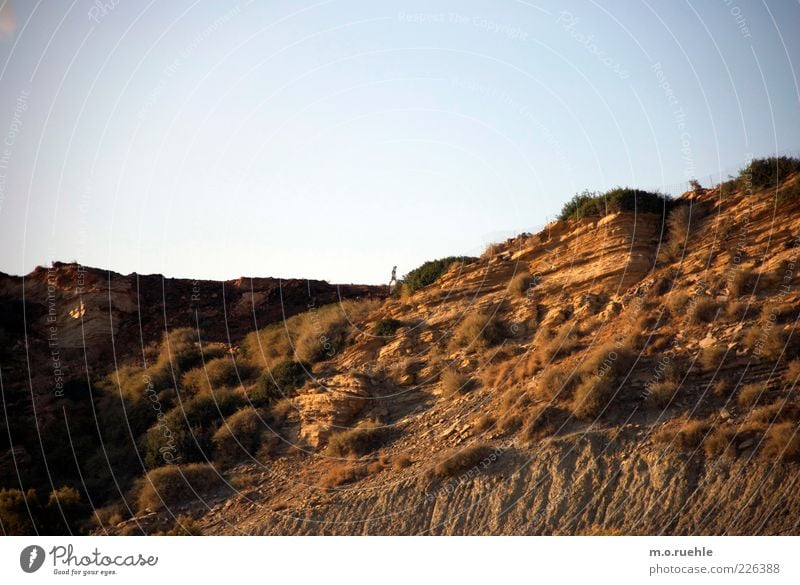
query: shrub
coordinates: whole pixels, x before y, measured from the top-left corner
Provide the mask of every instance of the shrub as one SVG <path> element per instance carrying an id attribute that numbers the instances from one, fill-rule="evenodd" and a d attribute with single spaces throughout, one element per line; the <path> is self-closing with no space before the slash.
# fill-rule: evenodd
<path id="1" fill-rule="evenodd" d="M 236 412 L 225 420 L 224 424 L 217 429 L 212 438 L 212 443 L 216 459 L 224 465 L 231 465 L 243 459 L 253 458 L 261 443 L 261 436 L 265 429 L 263 418 L 260 413 L 250 406 Z"/>
<path id="2" fill-rule="evenodd" d="M 211 394 L 204 394 L 185 401 L 162 417 L 147 432 L 143 439 L 145 456 L 145 465 L 149 468 L 159 467 L 165 463 L 203 461 L 208 457 L 211 451 L 211 438 L 223 419 L 242 407 L 244 403 L 242 397 L 228 390 L 224 390 Z"/>
<path id="3" fill-rule="evenodd" d="M 450 396 L 467 393 L 471 389 L 473 380 L 471 378 L 453 370 L 446 370 L 441 376 L 442 391 L 445 396 Z"/>
<path id="4" fill-rule="evenodd" d="M 45 509 L 47 532 L 51 534 L 74 534 L 87 518 L 91 508 L 82 500 L 81 494 L 74 488 L 69 486 L 63 486 L 50 493 Z"/>
<path id="5" fill-rule="evenodd" d="M 629 368 L 633 362 L 634 356 L 629 348 L 606 344 L 595 349 L 587 359 L 580 367 L 577 373 L 580 380 L 573 399 L 571 409 L 574 416 L 579 419 L 588 420 L 595 418 L 600 415 L 619 390 L 620 378 Z"/>
<path id="6" fill-rule="evenodd" d="M 409 456 L 402 454 L 396 456 L 392 458 L 392 466 L 395 471 L 400 470 L 409 467 L 413 462 Z"/>
<path id="7" fill-rule="evenodd" d="M 666 252 L 670 258 L 674 258 L 685 249 L 689 238 L 689 230 L 691 223 L 691 206 L 686 204 L 675 207 L 669 214 L 667 221 L 667 239 Z"/>
<path id="8" fill-rule="evenodd" d="M 750 412 L 748 416 L 748 421 L 768 425 L 783 422 L 800 421 L 800 404 L 796 402 L 791 402 L 779 401 L 774 403 L 754 408 Z"/>
<path id="9" fill-rule="evenodd" d="M 529 442 L 533 442 L 554 434 L 565 424 L 569 417 L 569 413 L 562 409 L 551 405 L 541 405 L 529 412 L 527 421 L 524 426 L 522 433 L 524 439 Z"/>
<path id="10" fill-rule="evenodd" d="M 753 326 L 746 331 L 743 341 L 748 346 L 755 355 L 769 360 L 776 361 L 781 358 L 784 348 L 784 334 L 775 323 L 767 322 L 762 325 Z"/>
<path id="11" fill-rule="evenodd" d="M 783 375 L 783 379 L 785 383 L 789 384 L 793 384 L 797 381 L 800 376 L 800 359 L 794 359 L 787 364 L 787 368 Z"/>
<path id="12" fill-rule="evenodd" d="M 576 378 L 559 365 L 550 365 L 541 372 L 536 380 L 536 393 L 537 397 L 547 400 L 551 400 L 557 397 L 567 395 L 571 390 L 575 382 L 577 382 Z"/>
<path id="13" fill-rule="evenodd" d="M 576 389 L 571 408 L 573 414 L 577 419 L 586 420 L 591 420 L 596 418 L 602 413 L 609 403 L 616 389 L 612 380 L 606 377 L 601 378 L 588 378 L 582 381 Z"/>
<path id="14" fill-rule="evenodd" d="M 737 400 L 739 405 L 746 408 L 751 408 L 755 406 L 761 395 L 763 390 L 763 386 L 759 384 L 747 384 L 740 388 Z"/>
<path id="15" fill-rule="evenodd" d="M 676 316 L 681 314 L 689 302 L 690 298 L 688 294 L 684 292 L 675 292 L 669 296 L 667 301 L 667 305 L 672 315 Z"/>
<path id="16" fill-rule="evenodd" d="M 209 464 L 194 463 L 186 465 L 171 465 L 154 469 L 148 472 L 146 476 L 139 481 L 137 501 L 138 511 L 142 512 L 146 510 L 159 510 L 163 508 L 172 508 L 206 496 L 215 491 L 227 489 L 227 484 L 214 467 Z"/>
<path id="17" fill-rule="evenodd" d="M 726 309 L 726 315 L 731 319 L 738 321 L 742 321 L 746 316 L 748 307 L 747 303 L 735 301 L 732 300 L 728 302 Z"/>
<path id="18" fill-rule="evenodd" d="M 726 426 L 715 428 L 711 433 L 707 435 L 703 443 L 705 454 L 710 457 L 717 457 L 723 455 L 736 456 L 736 450 L 734 442 L 736 434 L 733 428 Z"/>
<path id="19" fill-rule="evenodd" d="M 31 489 L 24 493 L 17 489 L 1 489 L 0 494 L 0 522 L 4 535 L 9 536 L 35 535 L 36 531 L 31 516 L 38 517 L 39 503 L 35 490 Z M 33 509 L 29 512 L 28 506 Z"/>
<path id="20" fill-rule="evenodd" d="M 746 294 L 749 295 L 754 293 L 757 280 L 759 275 L 748 268 L 743 267 L 734 272 L 728 283 L 728 289 L 731 295 L 738 297 Z"/>
<path id="21" fill-rule="evenodd" d="M 690 324 L 695 324 L 708 323 L 714 320 L 716 316 L 718 308 L 717 302 L 710 298 L 705 296 L 697 298 L 693 303 L 690 304 L 687 315 Z"/>
<path id="22" fill-rule="evenodd" d="M 702 349 L 699 360 L 703 368 L 708 371 L 711 370 L 716 370 L 721 367 L 724 358 L 726 354 L 726 349 L 718 345 L 711 345 Z"/>
<path id="23" fill-rule="evenodd" d="M 636 189 L 618 187 L 601 194 L 594 193 L 587 191 L 576 195 L 564 205 L 559 216 L 562 221 L 573 218 L 578 219 L 590 216 L 603 216 L 610 213 L 624 211 L 642 213 L 657 213 L 662 214 L 669 207 L 671 200 L 663 194 Z"/>
<path id="24" fill-rule="evenodd" d="M 509 283 L 508 290 L 512 296 L 520 298 L 530 298 L 535 282 L 534 278 L 527 272 L 520 272 L 513 277 Z"/>
<path id="25" fill-rule="evenodd" d="M 442 455 L 432 470 L 433 477 L 441 479 L 459 475 L 479 466 L 485 467 L 491 464 L 496 458 L 495 452 L 491 446 L 483 444 L 477 444 L 449 451 Z"/>
<path id="26" fill-rule="evenodd" d="M 359 464 L 349 459 L 348 461 L 338 462 L 330 466 L 320 477 L 319 484 L 322 488 L 331 489 L 349 483 L 357 481 L 367 476 L 368 472 L 367 466 Z"/>
<path id="27" fill-rule="evenodd" d="M 200 526 L 191 516 L 179 515 L 175 520 L 170 530 L 154 532 L 151 536 L 202 536 L 203 532 Z"/>
<path id="28" fill-rule="evenodd" d="M 312 308 L 308 311 L 291 317 L 283 322 L 271 325 L 257 332 L 249 334 L 242 343 L 241 354 L 249 359 L 257 362 L 267 368 L 272 368 L 277 363 L 292 358 L 311 363 L 331 358 L 343 349 L 353 339 L 355 329 L 353 325 L 361 321 L 378 306 L 379 301 L 369 300 L 348 300 L 337 303 Z"/>
<path id="29" fill-rule="evenodd" d="M 274 366 L 271 370 L 264 373 L 258 380 L 254 394 L 251 398 L 254 402 L 269 403 L 294 394 L 296 390 L 302 386 L 310 376 L 312 367 L 309 363 L 286 360 Z"/>
<path id="30" fill-rule="evenodd" d="M 223 388 L 234 388 L 241 385 L 241 381 L 249 380 L 255 375 L 256 369 L 243 361 L 235 362 L 230 355 L 210 360 L 203 366 L 190 370 L 184 374 L 182 380 L 184 388 L 197 393 L 208 393 Z"/>
<path id="31" fill-rule="evenodd" d="M 460 256 L 462 257 L 448 257 L 436 260 L 428 261 L 411 271 L 403 277 L 402 282 L 408 293 L 412 293 L 420 289 L 433 283 L 448 270 L 453 263 L 468 264 L 478 259 L 471 257 Z"/>
<path id="32" fill-rule="evenodd" d="M 398 329 L 404 326 L 404 322 L 391 318 L 384 318 L 376 322 L 372 329 L 374 334 L 381 337 L 389 337 L 394 335 Z"/>
<path id="33" fill-rule="evenodd" d="M 678 390 L 678 386 L 676 382 L 671 380 L 662 380 L 651 385 L 647 397 L 648 401 L 659 408 L 664 408 L 670 403 Z"/>
<path id="34" fill-rule="evenodd" d="M 701 445 L 710 428 L 709 424 L 704 421 L 692 420 L 684 424 L 676 432 L 669 428 L 663 427 L 654 435 L 654 439 L 657 443 L 666 444 L 677 451 L 686 452 L 692 452 L 698 449 Z"/>
<path id="35" fill-rule="evenodd" d="M 779 205 L 789 204 L 798 200 L 800 200 L 800 181 L 795 180 L 792 184 L 784 186 L 777 194 L 776 201 Z"/>
<path id="36" fill-rule="evenodd" d="M 387 436 L 387 430 L 376 422 L 368 420 L 361 422 L 353 428 L 331 434 L 325 451 L 325 455 L 336 457 L 361 456 L 377 448 Z"/>
<path id="37" fill-rule="evenodd" d="M 482 349 L 499 342 L 502 338 L 502 333 L 494 316 L 484 311 L 478 311 L 467 314 L 457 326 L 453 334 L 452 343 L 452 347 L 472 347 Z"/>
<path id="38" fill-rule="evenodd" d="M 741 170 L 738 179 L 740 189 L 747 189 L 748 184 L 755 188 L 764 188 L 773 187 L 779 184 L 789 176 L 796 172 L 800 171 L 800 159 L 792 157 L 781 156 L 779 157 L 770 157 L 751 160 L 749 164 Z"/>
<path id="39" fill-rule="evenodd" d="M 574 328 L 568 323 L 563 324 L 552 338 L 543 342 L 536 350 L 536 359 L 539 366 L 544 366 L 551 363 L 557 359 L 565 357 L 573 352 L 579 345 L 578 339 Z"/>
<path id="40" fill-rule="evenodd" d="M 783 422 L 772 426 L 767 430 L 761 452 L 761 457 L 771 461 L 779 460 L 787 462 L 800 462 L 800 438 L 796 422 Z"/>

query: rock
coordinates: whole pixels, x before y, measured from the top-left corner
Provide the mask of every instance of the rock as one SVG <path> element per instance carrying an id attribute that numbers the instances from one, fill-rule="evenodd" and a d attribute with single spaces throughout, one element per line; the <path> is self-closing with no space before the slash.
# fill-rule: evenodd
<path id="1" fill-rule="evenodd" d="M 730 412 L 726 409 L 722 409 L 719 414 L 721 419 L 723 420 L 727 420 L 731 418 L 731 416 Z"/>
<path id="2" fill-rule="evenodd" d="M 339 374 L 328 378 L 320 378 L 318 387 L 311 391 L 297 396 L 296 401 L 300 417 L 300 438 L 313 448 L 319 448 L 337 427 L 345 427 L 351 423 L 367 404 L 371 395 L 365 376 Z"/>

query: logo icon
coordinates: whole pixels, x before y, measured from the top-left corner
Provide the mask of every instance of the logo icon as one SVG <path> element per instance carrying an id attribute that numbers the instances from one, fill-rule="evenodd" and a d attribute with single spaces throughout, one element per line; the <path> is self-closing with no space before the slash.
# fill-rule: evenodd
<path id="1" fill-rule="evenodd" d="M 41 568 L 45 560 L 45 551 L 41 546 L 35 545 L 30 545 L 23 549 L 20 555 L 20 565 L 23 571 L 27 573 L 32 573 Z"/>

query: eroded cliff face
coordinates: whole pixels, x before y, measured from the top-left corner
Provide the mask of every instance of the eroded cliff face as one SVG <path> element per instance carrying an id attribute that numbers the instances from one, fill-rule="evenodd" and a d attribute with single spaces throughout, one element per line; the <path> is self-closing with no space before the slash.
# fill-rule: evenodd
<path id="1" fill-rule="evenodd" d="M 433 284 L 411 295 L 387 300 L 363 321 L 354 343 L 314 369 L 314 376 L 270 418 L 271 451 L 223 471 L 232 488 L 171 508 L 169 515 L 189 515 L 209 534 L 797 534 L 800 528 L 797 426 L 800 418 L 793 360 L 798 359 L 795 327 L 800 306 L 796 274 L 800 209 L 797 203 L 782 206 L 779 217 L 771 193 L 745 195 L 714 190 L 680 199 L 688 221 L 671 227 L 664 214 L 615 213 L 596 220 L 554 222 L 537 235 L 525 234 L 493 247 L 476 262 L 455 264 Z M 379 429 L 368 446 L 348 454 L 327 447 L 333 438 L 367 421 Z M 148 531 L 165 523 L 165 511 L 146 511 L 112 528 L 112 532 Z M 598 407 L 587 415 L 579 403 L 602 386 L 605 390 Z M 400 327 L 391 334 L 375 334 L 375 324 L 393 319 Z M 464 343 L 463 326 L 477 313 L 483 320 Z M 773 340 L 769 353 L 757 348 L 759 336 Z M 461 377 L 455 388 L 447 376 L 454 371 Z M 624 368 L 613 362 L 628 353 Z"/>
<path id="2" fill-rule="evenodd" d="M 256 486 L 224 504 L 212 505 L 203 517 L 206 534 L 328 534 L 453 535 L 492 534 L 497 535 L 652 534 L 710 535 L 797 534 L 800 503 L 796 495 L 797 471 L 753 460 L 708 462 L 702 456 L 683 457 L 652 446 L 643 434 L 620 437 L 602 433 L 580 434 L 545 442 L 531 449 L 520 449 L 512 443 L 499 443 L 495 461 L 490 453 L 485 464 L 442 482 L 426 477 L 425 460 L 387 478 L 375 478 L 332 493 L 307 488 L 301 497 L 283 465 L 271 466 L 262 478 L 257 466 L 240 468 L 241 477 L 259 477 Z M 270 488 L 273 484 L 283 484 L 284 490 Z"/>

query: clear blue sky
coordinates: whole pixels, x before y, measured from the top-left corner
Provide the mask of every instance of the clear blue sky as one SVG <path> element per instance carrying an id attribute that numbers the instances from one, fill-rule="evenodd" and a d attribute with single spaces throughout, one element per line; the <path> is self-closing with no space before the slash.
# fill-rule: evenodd
<path id="1" fill-rule="evenodd" d="M 401 275 L 429 258 L 480 252 L 488 241 L 540 226 L 576 191 L 630 185 L 674 191 L 682 180 L 726 175 L 749 156 L 800 149 L 798 82 L 800 5 L 785 1 L 614 2 L 418 1 L 277 1 L 259 2 L 106 0 L 103 10 L 92 0 L 0 3 L 0 270 L 20 274 L 53 260 L 71 260 L 120 271 L 220 279 L 247 276 L 310 277 L 339 282 L 386 282 L 393 264 Z"/>

